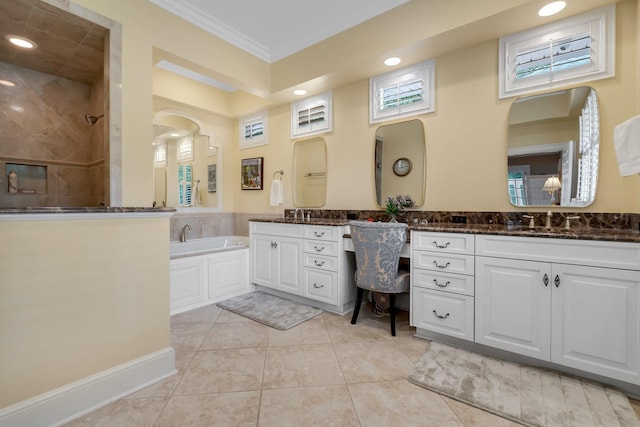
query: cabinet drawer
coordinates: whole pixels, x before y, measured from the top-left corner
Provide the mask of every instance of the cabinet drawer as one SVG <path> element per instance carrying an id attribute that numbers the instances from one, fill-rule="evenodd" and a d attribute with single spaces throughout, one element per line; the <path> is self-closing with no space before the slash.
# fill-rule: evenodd
<path id="1" fill-rule="evenodd" d="M 473 297 L 419 288 L 412 288 L 412 322 L 415 327 L 471 341 L 474 339 L 474 301 Z"/>
<path id="2" fill-rule="evenodd" d="M 304 245 L 304 252 L 318 255 L 337 256 L 338 250 L 338 242 L 323 241 L 305 240 Z"/>
<path id="3" fill-rule="evenodd" d="M 251 229 L 252 233 L 259 234 L 263 234 L 280 236 L 291 237 L 301 237 L 303 234 L 303 226 L 299 224 L 285 224 L 279 223 L 257 222 L 251 222 Z"/>
<path id="4" fill-rule="evenodd" d="M 414 251 L 412 260 L 414 268 L 418 268 L 441 272 L 465 274 L 470 275 L 474 275 L 474 256 L 470 255 L 440 254 L 429 251 Z"/>
<path id="5" fill-rule="evenodd" d="M 309 268 L 304 268 L 306 289 L 305 292 L 306 296 L 313 299 L 335 304 L 337 303 L 337 273 Z"/>
<path id="6" fill-rule="evenodd" d="M 426 250 L 447 253 L 473 255 L 475 250 L 474 235 L 453 233 L 421 232 L 411 232 L 411 239 L 413 250 Z"/>
<path id="7" fill-rule="evenodd" d="M 339 227 L 327 226 L 319 226 L 305 225 L 304 230 L 304 237 L 308 239 L 323 240 L 337 241 Z"/>
<path id="8" fill-rule="evenodd" d="M 415 286 L 440 291 L 450 292 L 472 296 L 474 295 L 474 276 L 457 274 L 435 272 L 430 270 L 414 269 L 411 276 L 412 286 Z"/>
<path id="9" fill-rule="evenodd" d="M 304 266 L 309 267 L 321 269 L 331 271 L 337 271 L 337 258 L 305 253 L 304 256 Z"/>

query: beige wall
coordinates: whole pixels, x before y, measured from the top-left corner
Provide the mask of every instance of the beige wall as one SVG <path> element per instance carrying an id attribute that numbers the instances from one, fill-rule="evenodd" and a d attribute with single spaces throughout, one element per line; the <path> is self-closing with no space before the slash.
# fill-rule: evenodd
<path id="1" fill-rule="evenodd" d="M 0 408 L 7 406 L 170 346 L 169 325 L 169 218 L 147 218 L 7 221 L 0 221 L 2 277 L 0 289 L 0 379 Z"/>

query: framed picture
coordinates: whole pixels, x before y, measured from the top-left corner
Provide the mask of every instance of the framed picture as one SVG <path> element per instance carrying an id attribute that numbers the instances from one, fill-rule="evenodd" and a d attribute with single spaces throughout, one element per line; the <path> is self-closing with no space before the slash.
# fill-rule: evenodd
<path id="1" fill-rule="evenodd" d="M 212 164 L 214 165 L 208 165 L 208 192 L 211 193 L 215 193 L 217 190 L 217 164 Z"/>
<path id="2" fill-rule="evenodd" d="M 241 190 L 263 190 L 263 157 L 243 159 L 241 161 Z"/>

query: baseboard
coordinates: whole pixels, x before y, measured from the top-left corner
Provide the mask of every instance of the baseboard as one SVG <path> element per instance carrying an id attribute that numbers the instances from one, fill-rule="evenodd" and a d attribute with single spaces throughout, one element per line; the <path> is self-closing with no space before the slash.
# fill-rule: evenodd
<path id="1" fill-rule="evenodd" d="M 172 346 L 117 366 L 43 394 L 23 401 L 0 410 L 0 427 L 18 427 L 59 426 L 96 409 L 110 403 L 168 377 L 176 373 L 175 364 L 175 351 Z"/>

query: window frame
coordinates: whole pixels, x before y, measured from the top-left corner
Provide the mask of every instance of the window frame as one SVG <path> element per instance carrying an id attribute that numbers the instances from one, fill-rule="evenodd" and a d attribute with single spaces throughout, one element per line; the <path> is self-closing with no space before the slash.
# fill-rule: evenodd
<path id="1" fill-rule="evenodd" d="M 316 135 L 333 131 L 332 108 L 332 91 L 328 91 L 323 93 L 300 100 L 291 103 L 291 138 L 293 139 L 305 136 Z M 321 123 L 311 124 L 304 127 L 299 126 L 299 113 L 304 110 L 309 110 L 320 105 L 324 105 L 326 110 L 325 119 Z"/>
<path id="2" fill-rule="evenodd" d="M 435 59 L 431 59 L 397 70 L 369 78 L 369 96 L 370 124 L 377 123 L 394 119 L 435 112 Z M 422 90 L 423 92 L 422 101 L 398 106 L 386 109 L 380 108 L 380 93 L 384 90 L 405 83 L 416 81 L 419 80 L 423 83 Z"/>
<path id="3" fill-rule="evenodd" d="M 239 127 L 239 148 L 243 149 L 265 145 L 268 145 L 268 114 L 266 111 L 262 111 L 253 115 L 245 117 L 240 120 Z M 246 126 L 252 126 L 259 123 L 262 123 L 263 133 L 259 136 L 250 138 L 246 138 Z"/>
<path id="4" fill-rule="evenodd" d="M 607 78 L 615 77 L 615 3 L 600 8 L 527 30 L 501 37 L 499 41 L 499 99 L 537 92 L 541 90 L 554 88 Z M 517 54 L 531 48 L 581 34 L 589 31 L 591 38 L 591 65 L 559 70 L 516 81 L 516 67 L 515 58 Z"/>

